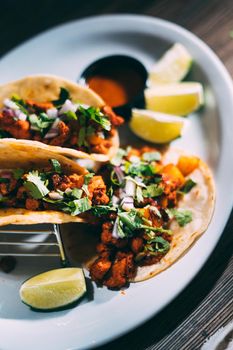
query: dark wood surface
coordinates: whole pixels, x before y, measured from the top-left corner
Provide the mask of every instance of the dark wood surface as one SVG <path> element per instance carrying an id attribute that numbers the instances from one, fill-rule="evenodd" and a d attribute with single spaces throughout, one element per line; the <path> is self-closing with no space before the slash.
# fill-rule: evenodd
<path id="1" fill-rule="evenodd" d="M 68 0 L 64 1 L 46 0 L 35 1 L 23 0 L 2 0 L 0 16 L 0 55 L 2 55 L 17 45 L 36 34 L 55 25 L 71 20 L 98 14 L 121 13 L 133 13 L 149 15 L 169 20 L 179 24 L 196 34 L 212 48 L 225 64 L 229 72 L 233 77 L 233 39 L 229 36 L 233 28 L 233 0 L 227 0 L 117 0 L 113 1 L 105 0 L 90 1 L 78 0 Z M 208 261 L 199 273 L 186 289 L 169 305 L 157 315 L 142 326 L 110 343 L 103 346 L 98 350 L 118 349 L 189 350 L 196 350 L 200 349 L 205 340 L 219 329 L 233 319 L 233 261 L 232 257 L 233 247 L 233 212 L 217 246 Z"/>

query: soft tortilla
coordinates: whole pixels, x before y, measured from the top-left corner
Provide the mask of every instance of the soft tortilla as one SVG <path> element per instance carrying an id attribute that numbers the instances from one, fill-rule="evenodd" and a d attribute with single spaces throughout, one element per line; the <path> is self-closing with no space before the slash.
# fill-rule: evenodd
<path id="1" fill-rule="evenodd" d="M 55 100 L 59 97 L 60 89 L 62 86 L 68 90 L 73 101 L 77 101 L 81 103 L 100 108 L 105 105 L 104 101 L 95 92 L 88 88 L 67 80 L 63 78 L 51 75 L 34 75 L 32 76 L 28 76 L 22 79 L 6 84 L 0 86 L 0 108 L 3 108 L 3 102 L 5 98 L 10 98 L 13 94 L 17 94 L 21 99 L 31 99 L 38 102 L 45 102 Z M 39 142 L 44 149 L 70 157 L 75 158 L 86 158 L 102 162 L 108 161 L 116 153 L 119 146 L 119 141 L 118 132 L 116 131 L 114 136 L 111 138 L 112 146 L 109 150 L 108 154 L 96 154 L 94 153 L 90 154 L 70 148 L 47 145 Z M 28 140 L 19 140 L 13 139 L 15 142 L 28 145 L 36 141 Z"/>
<path id="2" fill-rule="evenodd" d="M 131 282 L 136 282 L 146 280 L 156 275 L 166 269 L 181 257 L 206 230 L 212 217 L 214 209 L 215 199 L 215 189 L 213 177 L 209 168 L 204 162 L 200 161 L 199 168 L 193 171 L 187 178 L 191 177 L 191 179 L 197 183 L 189 193 L 185 195 L 179 203 L 178 208 L 190 210 L 192 213 L 193 219 L 190 223 L 183 227 L 180 227 L 176 221 L 172 222 L 170 227 L 173 232 L 173 237 L 170 250 L 158 263 L 148 266 L 138 267 L 136 276 Z M 170 150 L 165 154 L 163 162 L 167 164 L 171 162 L 175 164 L 180 156 L 183 152 L 175 149 L 174 150 Z"/>
<path id="3" fill-rule="evenodd" d="M 57 153 L 49 151 L 45 151 L 41 143 L 33 143 L 32 141 L 30 146 L 19 143 L 11 139 L 7 141 L 3 139 L 4 140 L 0 140 L 0 169 L 13 169 L 17 168 L 30 169 L 38 169 L 43 168 L 49 165 L 49 159 L 53 158 L 58 160 L 62 166 L 64 172 L 67 174 L 74 172 L 78 174 L 85 174 L 87 173 L 86 169 L 82 167 L 77 163 Z M 11 224 L 23 224 L 21 225 L 44 223 L 58 223 L 56 224 L 71 222 L 83 222 L 84 220 L 77 216 L 72 216 L 63 212 L 50 210 L 40 211 L 34 211 L 18 208 L 5 208 L 0 210 L 0 226 Z"/>

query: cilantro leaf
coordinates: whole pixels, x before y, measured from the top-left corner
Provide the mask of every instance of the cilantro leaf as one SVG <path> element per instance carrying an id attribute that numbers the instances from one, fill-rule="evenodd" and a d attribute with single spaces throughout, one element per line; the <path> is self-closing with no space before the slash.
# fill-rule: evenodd
<path id="1" fill-rule="evenodd" d="M 92 107 L 84 108 L 83 106 L 79 106 L 78 112 L 79 110 L 80 118 L 81 116 L 86 120 L 91 120 L 102 126 L 103 129 L 109 131 L 110 131 L 111 127 L 111 123 L 110 120 L 106 118 L 102 112 L 100 112 L 99 108 Z"/>
<path id="2" fill-rule="evenodd" d="M 70 99 L 70 95 L 68 90 L 63 87 L 60 88 L 59 98 L 57 100 L 53 100 L 52 102 L 56 107 L 60 107 L 64 104 L 67 99 Z"/>
<path id="3" fill-rule="evenodd" d="M 169 242 L 162 237 L 160 236 L 156 236 L 156 237 L 152 239 L 147 241 L 147 243 L 149 244 L 149 248 L 147 245 L 146 248 L 154 252 L 163 253 L 167 253 L 169 251 L 170 247 L 170 246 Z"/>
<path id="4" fill-rule="evenodd" d="M 191 178 L 189 179 L 188 179 L 180 190 L 180 192 L 187 194 L 189 192 L 190 192 L 193 187 L 196 186 L 196 182 L 194 182 Z"/>
<path id="5" fill-rule="evenodd" d="M 77 120 L 78 118 L 75 112 L 71 111 L 68 111 L 64 113 L 66 117 L 66 118 L 68 121 L 73 120 Z"/>
<path id="6" fill-rule="evenodd" d="M 25 171 L 22 169 L 16 168 L 18 169 L 14 169 L 13 171 L 13 175 L 16 180 L 20 179 L 24 173 Z"/>
<path id="7" fill-rule="evenodd" d="M 0 177 L 0 183 L 8 183 L 11 181 L 9 180 L 11 179 L 7 178 L 2 177 L 1 179 Z"/>
<path id="8" fill-rule="evenodd" d="M 102 205 L 97 205 L 99 206 L 92 207 L 92 212 L 95 216 L 100 217 L 104 216 L 108 214 L 113 211 L 116 211 L 116 208 L 114 207 Z"/>
<path id="9" fill-rule="evenodd" d="M 25 175 L 26 179 L 24 182 L 24 186 L 28 189 L 31 195 L 34 199 L 40 199 L 44 197 L 49 193 L 49 189 L 46 187 L 45 182 L 41 177 L 38 171 L 32 171 Z"/>
<path id="10" fill-rule="evenodd" d="M 170 210 L 173 216 L 174 216 L 180 227 L 184 227 L 184 226 L 192 221 L 192 212 L 188 210 L 182 210 L 172 209 Z"/>
<path id="11" fill-rule="evenodd" d="M 32 130 L 36 130 L 41 132 L 40 133 L 43 135 L 46 134 L 47 130 L 51 127 L 54 122 L 54 119 L 50 119 L 47 115 L 46 113 L 40 113 L 38 117 L 36 114 L 29 115 L 29 121 L 31 125 Z"/>
<path id="12" fill-rule="evenodd" d="M 61 165 L 59 161 L 55 159 L 50 159 L 50 162 L 52 166 L 54 171 L 58 173 L 62 172 L 61 171 Z"/>
<path id="13" fill-rule="evenodd" d="M 77 199 L 64 204 L 66 205 L 61 209 L 71 214 L 73 216 L 79 215 L 79 214 L 91 209 L 91 205 L 89 200 L 88 197 L 84 197 L 79 199 Z"/>
<path id="14" fill-rule="evenodd" d="M 151 198 L 159 196 L 163 193 L 163 189 L 159 186 L 155 184 L 150 184 L 152 185 L 148 185 L 146 189 L 143 189 L 142 194 L 143 192 L 143 196 L 148 198 L 153 197 Z"/>
<path id="15" fill-rule="evenodd" d="M 19 108 L 24 114 L 28 115 L 28 112 L 26 108 L 27 108 L 27 105 L 24 100 L 19 98 L 19 96 L 15 95 L 14 94 L 11 98 L 11 102 L 12 100 Z"/>
<path id="16" fill-rule="evenodd" d="M 86 140 L 85 142 L 86 133 L 86 129 L 85 127 L 81 127 L 79 131 L 78 140 L 78 146 L 80 147 L 84 145 L 85 147 L 86 145 Z"/>

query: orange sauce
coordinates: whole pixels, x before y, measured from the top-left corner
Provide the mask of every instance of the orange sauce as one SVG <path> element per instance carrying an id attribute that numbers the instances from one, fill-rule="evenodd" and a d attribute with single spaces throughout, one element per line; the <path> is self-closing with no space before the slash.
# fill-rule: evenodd
<path id="1" fill-rule="evenodd" d="M 123 105 L 131 101 L 142 90 L 144 85 L 144 81 L 140 73 L 129 67 L 121 67 L 123 68 L 115 67 L 111 67 L 112 69 L 108 68 L 103 74 L 100 72 L 97 74 L 89 77 L 87 80 L 88 86 L 92 89 L 102 97 L 106 103 L 112 107 L 115 107 Z"/>

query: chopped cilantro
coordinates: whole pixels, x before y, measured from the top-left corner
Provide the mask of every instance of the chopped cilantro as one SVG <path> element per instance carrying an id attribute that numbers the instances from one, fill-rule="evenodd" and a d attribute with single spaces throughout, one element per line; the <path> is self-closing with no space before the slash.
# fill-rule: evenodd
<path id="1" fill-rule="evenodd" d="M 73 120 L 77 120 L 78 118 L 75 112 L 71 111 L 67 111 L 69 112 L 64 113 L 66 117 L 66 118 L 68 121 Z"/>
<path id="2" fill-rule="evenodd" d="M 36 130 L 40 132 L 42 135 L 46 134 L 46 133 L 51 125 L 54 123 L 54 119 L 50 119 L 46 113 L 40 113 L 38 117 L 36 114 L 29 115 L 29 120 L 31 124 L 32 128 L 32 130 Z"/>
<path id="3" fill-rule="evenodd" d="M 91 120 L 102 126 L 103 129 L 109 131 L 111 128 L 111 124 L 110 122 L 98 108 L 92 107 L 84 108 L 83 106 L 79 106 L 79 109 L 78 109 L 80 116 L 81 116 L 86 120 Z"/>
<path id="4" fill-rule="evenodd" d="M 179 226 L 184 227 L 184 226 L 192 221 L 192 212 L 188 210 L 182 210 L 172 209 L 170 210 L 172 214 L 176 220 L 178 222 Z"/>
<path id="5" fill-rule="evenodd" d="M 68 90 L 63 87 L 60 88 L 59 98 L 56 100 L 52 101 L 52 102 L 56 107 L 60 107 L 64 104 L 66 100 L 70 98 L 70 95 Z"/>
<path id="6" fill-rule="evenodd" d="M 153 166 L 149 164 L 141 162 L 137 164 L 132 164 L 129 162 L 125 162 L 124 167 L 124 169 L 125 173 L 134 176 L 152 176 L 155 174 L 155 170 Z"/>
<path id="7" fill-rule="evenodd" d="M 78 140 L 78 145 L 79 147 L 84 146 L 86 146 L 86 140 L 85 142 L 86 133 L 86 129 L 85 127 L 81 127 L 79 131 Z"/>
<path id="8" fill-rule="evenodd" d="M 28 112 L 26 108 L 27 108 L 27 105 L 23 99 L 20 99 L 18 95 L 14 95 L 11 97 L 11 101 L 13 101 L 19 108 L 24 114 L 28 115 Z"/>
<path id="9" fill-rule="evenodd" d="M 69 213 L 73 216 L 79 215 L 79 214 L 91 209 L 91 205 L 89 200 L 88 197 L 82 197 L 84 198 L 77 199 L 64 204 L 63 211 L 65 211 Z"/>
<path id="10" fill-rule="evenodd" d="M 50 162 L 52 166 L 54 171 L 58 173 L 60 173 L 62 169 L 61 170 L 61 165 L 58 160 L 54 159 L 50 159 Z"/>
<path id="11" fill-rule="evenodd" d="M 69 196 L 71 196 L 77 199 L 80 199 L 82 197 L 83 191 L 82 189 L 74 188 L 69 194 Z"/>
<path id="12" fill-rule="evenodd" d="M 16 180 L 20 179 L 24 173 L 25 171 L 22 169 L 16 168 L 18 169 L 14 169 L 13 171 L 13 175 Z"/>
<path id="13" fill-rule="evenodd" d="M 111 206 L 99 205 L 98 206 L 92 207 L 92 211 L 95 216 L 100 217 L 104 216 L 108 214 L 113 211 L 116 211 L 116 208 Z"/>
<path id="14" fill-rule="evenodd" d="M 9 180 L 11 179 L 7 178 L 2 177 L 1 179 L 0 177 L 0 183 L 8 183 L 11 181 Z"/>
<path id="15" fill-rule="evenodd" d="M 143 196 L 149 198 L 147 197 L 151 198 L 159 196 L 163 193 L 163 189 L 159 186 L 156 184 L 150 184 L 152 185 L 148 185 L 146 189 L 143 189 L 142 194 L 143 192 Z"/>
<path id="16" fill-rule="evenodd" d="M 28 189 L 32 197 L 36 199 L 40 199 L 46 196 L 49 192 L 49 190 L 46 185 L 44 180 L 42 180 L 42 178 L 38 171 L 36 171 L 34 170 L 25 175 L 26 179 L 24 182 L 24 186 Z"/>
<path id="17" fill-rule="evenodd" d="M 148 249 L 154 252 L 163 253 L 167 253 L 170 248 L 170 246 L 169 242 L 162 237 L 160 236 L 156 236 L 156 237 L 152 239 L 147 241 L 147 242 L 149 246 L 146 245 L 147 249 Z"/>
<path id="18" fill-rule="evenodd" d="M 189 179 L 188 179 L 180 190 L 180 192 L 185 193 L 185 194 L 191 191 L 191 189 L 196 185 L 196 181 L 195 183 L 191 178 Z"/>

